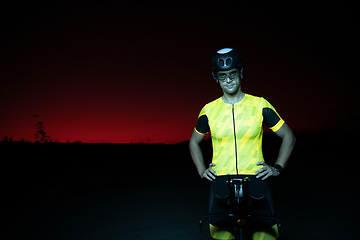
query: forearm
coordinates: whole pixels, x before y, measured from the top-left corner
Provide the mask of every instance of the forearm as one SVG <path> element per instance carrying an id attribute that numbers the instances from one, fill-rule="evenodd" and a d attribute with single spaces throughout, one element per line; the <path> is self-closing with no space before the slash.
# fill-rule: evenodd
<path id="1" fill-rule="evenodd" d="M 284 168 L 286 167 L 288 161 L 294 147 L 296 140 L 294 134 L 290 133 L 292 134 L 285 135 L 283 139 L 282 140 L 282 144 L 281 144 L 279 152 L 278 157 L 275 164 L 279 164 L 280 165 Z"/>
<path id="2" fill-rule="evenodd" d="M 195 142 L 190 141 L 189 146 L 191 156 L 194 163 L 198 172 L 198 173 L 202 178 L 202 176 L 206 169 L 202 152 L 200 146 Z"/>

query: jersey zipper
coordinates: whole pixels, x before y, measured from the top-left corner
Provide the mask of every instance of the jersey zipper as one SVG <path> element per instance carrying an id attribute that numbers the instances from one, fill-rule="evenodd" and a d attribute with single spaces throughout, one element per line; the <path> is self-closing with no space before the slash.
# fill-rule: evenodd
<path id="1" fill-rule="evenodd" d="M 232 110 L 233 124 L 234 136 L 235 152 L 236 169 L 237 176 L 238 174 L 238 166 L 237 151 L 236 133 L 235 125 L 235 121 L 234 104 L 232 104 Z"/>

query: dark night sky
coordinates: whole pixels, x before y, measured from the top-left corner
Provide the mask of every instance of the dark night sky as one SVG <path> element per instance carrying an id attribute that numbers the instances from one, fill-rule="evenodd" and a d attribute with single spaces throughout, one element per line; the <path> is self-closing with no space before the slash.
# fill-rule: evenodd
<path id="1" fill-rule="evenodd" d="M 272 103 L 280 114 L 294 131 L 312 131 L 324 128 L 353 127 L 359 102 L 355 85 L 355 70 L 358 64 L 352 57 L 358 54 L 359 28 L 356 19 L 355 7 L 339 1 L 322 4 L 318 1 L 291 3 L 284 1 L 274 3 L 269 1 L 241 4 L 237 1 L 210 1 L 193 3 L 185 1 L 170 1 L 166 3 L 130 1 L 113 1 L 65 3 L 36 3 L 28 2 L 23 4 L 17 3 L 2 6 L 1 12 L 2 19 L 0 86 L 0 138 L 6 135 L 14 140 L 34 140 L 35 124 L 42 121 L 49 136 L 61 142 L 71 141 L 96 142 L 126 142 L 135 141 L 175 143 L 189 139 L 199 112 L 204 104 L 220 96 L 221 90 L 211 76 L 210 61 L 213 54 L 222 47 L 234 47 L 244 56 L 244 78 L 241 88 L 247 93 L 264 97 Z"/>

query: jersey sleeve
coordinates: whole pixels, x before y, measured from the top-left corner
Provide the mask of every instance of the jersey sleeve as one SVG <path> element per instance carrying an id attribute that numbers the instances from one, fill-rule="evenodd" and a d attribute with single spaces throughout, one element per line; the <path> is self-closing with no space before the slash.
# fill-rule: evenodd
<path id="1" fill-rule="evenodd" d="M 263 107 L 262 111 L 263 117 L 263 123 L 268 127 L 274 132 L 278 131 L 283 125 L 285 123 L 284 121 L 276 111 L 275 109 L 267 100 L 263 99 Z"/>
<path id="2" fill-rule="evenodd" d="M 206 114 L 205 109 L 203 108 L 200 113 L 198 117 L 197 123 L 195 129 L 196 132 L 202 135 L 207 135 L 210 130 L 209 124 L 208 122 L 208 118 Z"/>

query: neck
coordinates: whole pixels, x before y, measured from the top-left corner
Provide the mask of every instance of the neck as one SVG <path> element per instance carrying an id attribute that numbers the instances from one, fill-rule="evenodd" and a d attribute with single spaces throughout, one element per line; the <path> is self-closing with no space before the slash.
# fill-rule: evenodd
<path id="1" fill-rule="evenodd" d="M 241 89 L 240 88 L 238 92 L 237 90 L 237 92 L 233 94 L 229 94 L 224 92 L 224 96 L 223 94 L 222 99 L 225 103 L 231 104 L 234 104 L 239 102 L 244 98 L 245 94 L 245 93 L 241 91 Z"/>

